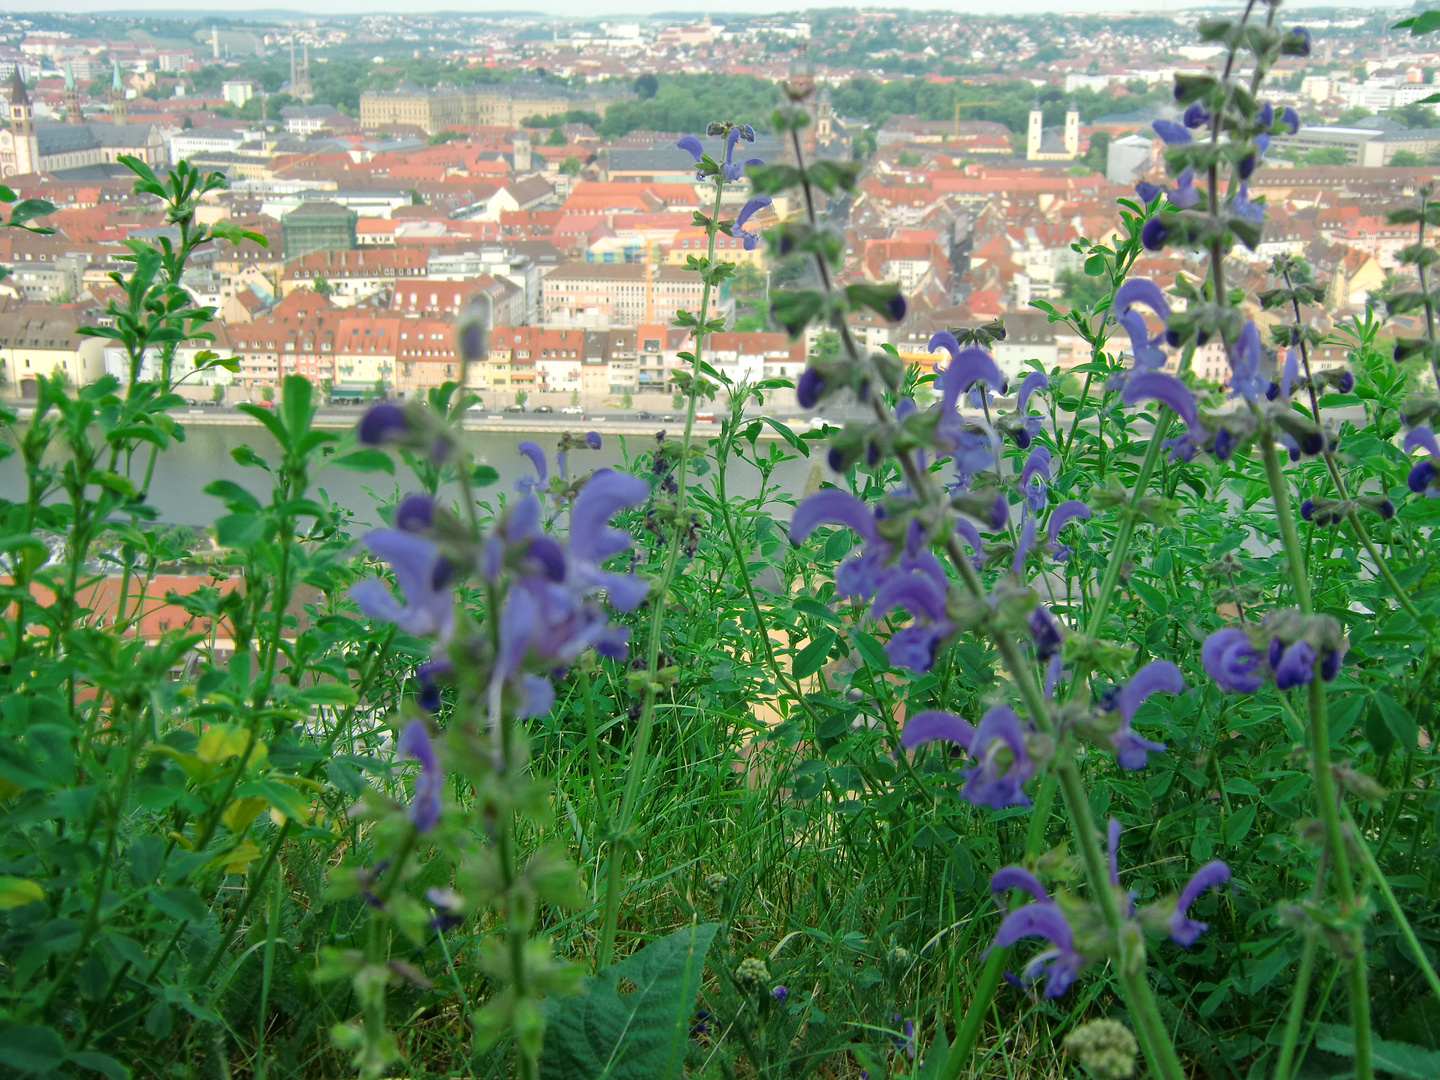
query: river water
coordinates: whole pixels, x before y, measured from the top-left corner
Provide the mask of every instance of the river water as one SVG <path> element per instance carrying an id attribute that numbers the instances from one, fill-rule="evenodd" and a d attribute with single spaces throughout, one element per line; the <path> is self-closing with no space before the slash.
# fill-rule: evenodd
<path id="1" fill-rule="evenodd" d="M 149 498 L 163 524 L 206 526 L 225 511 L 220 500 L 202 491 L 214 479 L 232 480 L 265 501 L 270 493 L 270 476 L 259 468 L 240 466 L 230 452 L 245 444 L 269 461 L 279 459 L 278 447 L 267 431 L 257 426 L 185 424 L 186 440 L 159 453 Z M 333 502 L 353 511 L 360 522 L 376 523 L 375 505 L 417 488 L 413 476 L 397 461 L 396 476 L 380 472 L 360 473 L 327 466 L 311 479 L 313 489 L 322 489 Z M 516 451 L 517 441 L 531 439 L 547 450 L 552 466 L 560 432 L 554 430 L 537 433 L 466 431 L 463 436 L 478 461 L 498 470 L 500 482 L 482 492 L 480 497 L 499 491 L 512 492 L 515 480 L 532 471 L 528 460 Z M 586 471 L 606 465 L 624 467 L 625 461 L 651 449 L 652 436 L 605 434 L 601 451 L 571 451 L 571 471 Z M 810 474 L 811 460 L 798 457 L 779 466 L 772 474 L 772 483 L 794 498 L 800 498 Z M 11 500 L 24 499 L 24 471 L 17 453 L 0 462 L 0 497 Z M 728 482 L 731 496 L 755 497 L 759 487 L 759 472 L 747 463 L 732 462 Z M 788 518 L 788 511 L 772 507 L 772 513 Z M 712 478 L 703 475 L 698 482 L 708 488 Z M 768 442 L 759 442 L 761 453 L 768 452 Z M 143 475 L 143 464 L 137 464 L 133 472 Z M 669 438 L 680 437 L 672 424 Z M 708 431 L 700 435 L 700 442 L 714 434 Z M 146 459 L 137 453 L 137 463 Z"/>

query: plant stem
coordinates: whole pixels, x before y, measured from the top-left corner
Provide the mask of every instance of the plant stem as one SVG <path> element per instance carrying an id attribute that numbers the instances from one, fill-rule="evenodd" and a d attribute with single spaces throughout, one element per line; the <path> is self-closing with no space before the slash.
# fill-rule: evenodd
<path id="1" fill-rule="evenodd" d="M 652 613 L 646 660 L 647 678 L 637 732 L 631 751 L 626 780 L 610 846 L 606 892 L 600 939 L 597 948 L 595 966 L 597 971 L 611 964 L 618 921 L 624 838 L 629 829 L 643 779 L 648 769 L 648 753 L 653 727 L 660 648 L 666 604 L 682 544 L 687 472 L 701 372 L 701 360 L 713 286 L 706 280 L 694 331 L 695 345 L 687 403 L 686 421 L 679 459 L 676 498 L 665 565 L 652 590 Z M 714 199 L 708 233 L 707 266 L 714 263 L 718 222 L 724 187 L 722 178 L 716 176 Z"/>

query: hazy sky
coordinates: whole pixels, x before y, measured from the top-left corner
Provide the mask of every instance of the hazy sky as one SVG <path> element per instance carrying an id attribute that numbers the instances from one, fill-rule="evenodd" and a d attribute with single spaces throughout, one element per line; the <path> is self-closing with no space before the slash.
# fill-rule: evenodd
<path id="1" fill-rule="evenodd" d="M 1096 13 L 1122 11 L 1169 12 L 1195 6 L 1175 0 L 1151 0 L 1147 2 L 1103 0 L 967 0 L 963 3 L 920 0 L 898 6 L 920 9 L 960 10 L 980 14 L 1029 14 L 1056 11 Z M 491 10 L 532 10 L 562 17 L 603 17 L 694 10 L 698 17 L 707 7 L 682 0 L 537 0 L 514 2 L 499 0 Z M 409 11 L 466 11 L 468 6 L 448 0 L 301 0 L 297 2 L 238 4 L 228 9 L 233 16 L 248 9 L 267 12 L 292 11 L 322 14 L 385 13 Z M 170 11 L 197 16 L 207 9 L 191 0 L 54 0 L 45 4 L 43 10 L 75 12 L 145 11 Z M 791 0 L 778 4 L 770 0 L 724 0 L 723 9 L 734 12 L 749 11 L 759 12 L 794 11 L 809 7 L 853 6 L 844 0 Z M 17 3 L 12 0 L 0 0 L 0 11 L 19 12 L 39 10 L 34 1 Z M 1345 7 L 1410 7 L 1408 0 L 1363 1 Z"/>

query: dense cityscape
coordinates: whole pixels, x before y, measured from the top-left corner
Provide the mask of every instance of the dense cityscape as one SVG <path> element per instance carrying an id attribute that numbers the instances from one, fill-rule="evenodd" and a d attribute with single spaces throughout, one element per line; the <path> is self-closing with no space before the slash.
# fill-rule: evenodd
<path id="1" fill-rule="evenodd" d="M 700 292 L 686 259 L 703 251 L 693 161 L 675 142 L 719 117 L 756 125 L 752 156 L 780 162 L 788 149 L 766 130 L 785 79 L 815 82 L 808 153 L 862 163 L 857 195 L 829 202 L 829 219 L 845 228 L 845 274 L 853 281 L 899 281 L 909 304 L 904 322 L 856 324 L 868 345 L 893 344 L 908 361 L 933 363 L 924 346 L 935 330 L 1003 317 L 1008 331 L 996 358 L 1012 375 L 1029 359 L 1064 368 L 1089 357 L 1083 342 L 1032 305 L 1085 303 L 1095 295 L 1080 238 L 1105 243 L 1138 181 L 1164 182 L 1154 120 L 1179 114 L 1169 88 L 1175 72 L 1202 71 L 1222 47 L 1195 43 L 1198 14 L 1013 19 L 841 9 L 786 15 L 590 23 L 435 15 L 197 21 L 26 14 L 0 18 L 0 83 L 8 100 L 0 167 L 18 195 L 52 200 L 51 234 L 6 230 L 0 260 L 14 269 L 1 284 L 0 355 L 5 393 L 33 397 L 37 375 L 61 371 L 79 385 L 127 363 L 121 347 L 79 331 L 109 322 L 127 242 L 175 232 L 119 159 L 130 154 L 157 169 L 180 160 L 227 176 L 227 189 L 206 197 L 200 219 L 234 225 L 266 240 L 208 244 L 195 253 L 185 281 L 197 304 L 215 307 L 214 339 L 186 343 L 181 364 L 207 349 L 238 358 L 238 367 L 197 370 L 181 389 L 202 401 L 269 400 L 285 374 L 304 374 L 334 401 L 413 395 L 457 376 L 453 321 L 475 293 L 488 294 L 495 319 L 487 362 L 472 367 L 472 386 L 490 407 L 665 406 L 686 335 L 670 323 Z M 1303 255 L 1328 284 L 1322 323 L 1360 313 L 1398 274 L 1408 229 L 1386 227 L 1383 213 L 1440 167 L 1440 120 L 1431 104 L 1440 48 L 1390 28 L 1399 16 L 1334 10 L 1306 19 L 1316 39 L 1310 56 L 1283 58 L 1271 81 L 1274 106 L 1294 108 L 1299 130 L 1277 138 L 1249 185 L 1271 218 L 1261 244 L 1231 257 L 1230 279 L 1253 294 L 1276 253 Z M 712 341 L 712 361 L 731 376 L 794 378 L 823 339 L 792 340 L 769 319 L 767 291 L 785 273 L 761 242 L 722 236 L 719 254 L 741 264 L 719 300 L 728 328 Z M 1136 273 L 1169 284 L 1187 265 L 1173 253 L 1143 257 Z M 1223 380 L 1224 358 L 1214 345 L 1193 361 L 1201 379 Z M 750 224 L 762 230 L 791 211 L 782 198 Z"/>

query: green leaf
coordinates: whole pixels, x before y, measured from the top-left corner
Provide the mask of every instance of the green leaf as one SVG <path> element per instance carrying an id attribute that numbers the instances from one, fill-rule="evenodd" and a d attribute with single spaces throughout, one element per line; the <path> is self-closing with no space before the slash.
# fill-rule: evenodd
<path id="1" fill-rule="evenodd" d="M 499 479 L 499 473 L 495 468 L 483 464 L 479 464 L 474 467 L 472 474 L 472 485 L 477 488 L 485 487 L 495 484 Z"/>
<path id="2" fill-rule="evenodd" d="M 100 1073 L 112 1080 L 126 1080 L 131 1075 L 127 1068 L 110 1056 L 96 1051 L 81 1051 L 70 1055 L 68 1060 L 82 1069 Z"/>
<path id="3" fill-rule="evenodd" d="M 578 1077 L 604 1077 L 608 1080 L 676 1080 L 683 1075 L 694 1008 L 706 955 L 718 928 L 715 923 L 686 927 L 649 945 L 620 963 L 582 981 L 581 993 L 544 999 L 540 1007 L 548 1024 L 540 1066 L 541 1080 L 573 1080 Z M 635 986 L 629 993 L 620 994 L 618 984 L 623 977 Z"/>
<path id="4" fill-rule="evenodd" d="M 1412 748 L 1416 745 L 1418 734 L 1418 727 L 1414 718 L 1391 696 L 1383 690 L 1374 692 L 1374 701 L 1385 727 L 1391 732 L 1399 743 L 1406 748 Z"/>
<path id="5" fill-rule="evenodd" d="M 1244 839 L 1250 830 L 1256 817 L 1257 807 L 1256 803 L 1251 803 L 1226 820 L 1224 828 L 1224 841 L 1227 846 L 1234 846 Z"/>
<path id="6" fill-rule="evenodd" d="M 836 640 L 836 635 L 828 630 L 823 630 L 796 655 L 792 670 L 793 676 L 798 679 L 806 678 L 818 671 L 825 663 Z"/>
<path id="7" fill-rule="evenodd" d="M 58 1034 L 48 1027 L 28 1026 L 9 1028 L 0 1035 L 0 1062 L 25 1074 L 47 1072 L 60 1066 L 66 1059 L 65 1047 Z"/>
<path id="8" fill-rule="evenodd" d="M 1440 1075 L 1440 1053 L 1405 1043 L 1376 1039 L 1372 1039 L 1371 1054 L 1373 1066 L 1403 1080 L 1431 1080 Z M 1318 1026 L 1316 1044 L 1320 1049 L 1347 1057 L 1353 1057 L 1355 1053 L 1353 1030 L 1337 1025 L 1323 1024 Z"/>
<path id="9" fill-rule="evenodd" d="M 387 452 L 376 448 L 364 448 L 330 458 L 325 463 L 350 470 L 368 472 L 381 471 L 394 475 L 394 461 Z"/>
<path id="10" fill-rule="evenodd" d="M 236 549 L 250 547 L 259 541 L 264 533 L 264 519 L 257 514 L 243 513 L 223 515 L 214 522 L 217 542 L 223 547 Z"/>
<path id="11" fill-rule="evenodd" d="M 207 908 L 197 894 L 189 889 L 177 888 L 156 888 L 148 891 L 147 895 L 151 905 L 161 914 L 178 921 L 203 922 L 208 914 Z"/>

